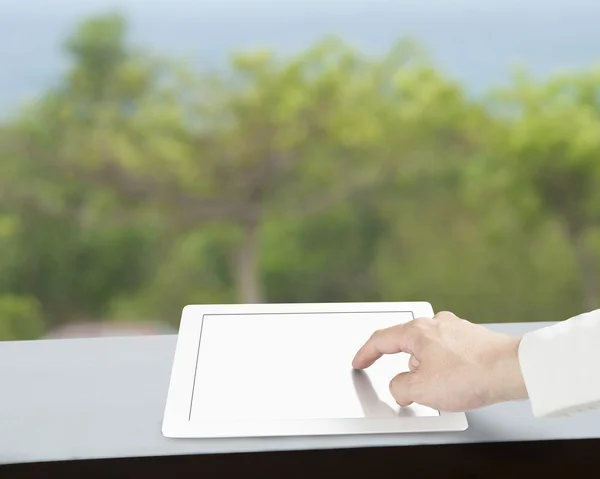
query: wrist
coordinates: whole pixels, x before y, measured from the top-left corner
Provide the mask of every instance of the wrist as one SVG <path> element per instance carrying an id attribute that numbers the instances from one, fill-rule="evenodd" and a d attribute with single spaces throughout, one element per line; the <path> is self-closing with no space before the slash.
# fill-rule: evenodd
<path id="1" fill-rule="evenodd" d="M 521 338 L 515 338 L 511 337 L 506 339 L 505 343 L 501 345 L 495 353 L 492 363 L 489 378 L 491 382 L 490 389 L 492 393 L 492 403 L 522 400 L 527 399 L 528 395 L 520 365 L 519 358 L 519 349 Z"/>

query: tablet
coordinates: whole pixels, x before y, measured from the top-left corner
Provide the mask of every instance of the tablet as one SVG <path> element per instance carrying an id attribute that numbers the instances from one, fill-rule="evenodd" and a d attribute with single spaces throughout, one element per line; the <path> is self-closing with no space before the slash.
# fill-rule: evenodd
<path id="1" fill-rule="evenodd" d="M 162 428 L 163 435 L 172 438 L 191 438 L 289 436 L 458 431 L 468 428 L 464 413 L 443 413 L 415 403 L 408 407 L 398 407 L 389 391 L 389 382 L 399 372 L 408 371 L 408 354 L 385 355 L 368 369 L 359 372 L 350 366 L 354 355 L 375 330 L 406 322 L 418 317 L 433 317 L 429 302 L 382 303 L 223 305 L 189 305 L 183 309 Z"/>

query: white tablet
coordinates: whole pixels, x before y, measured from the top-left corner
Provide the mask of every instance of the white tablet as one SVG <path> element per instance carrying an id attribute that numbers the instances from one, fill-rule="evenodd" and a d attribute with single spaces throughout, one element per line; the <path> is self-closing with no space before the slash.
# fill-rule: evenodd
<path id="1" fill-rule="evenodd" d="M 278 304 L 252 305 L 189 305 L 183 310 L 162 429 L 164 436 L 172 438 L 194 438 L 325 435 L 457 431 L 468 428 L 464 413 L 444 413 L 416 404 L 403 408 L 398 406 L 389 392 L 388 383 L 397 373 L 408 370 L 408 354 L 386 355 L 365 371 L 354 370 L 351 365 L 354 355 L 375 330 L 406 322 L 418 317 L 433 317 L 433 310 L 428 302 L 404 303 Z"/>

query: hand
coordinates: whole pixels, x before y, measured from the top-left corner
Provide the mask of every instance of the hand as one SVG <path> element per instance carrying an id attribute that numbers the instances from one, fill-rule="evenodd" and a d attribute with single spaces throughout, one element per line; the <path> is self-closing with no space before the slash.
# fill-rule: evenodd
<path id="1" fill-rule="evenodd" d="M 390 392 L 400 406 L 408 406 L 414 402 L 443 412 L 463 412 L 505 401 L 527 399 L 527 394 L 518 359 L 519 338 L 494 332 L 484 327 L 461 319 L 449 312 L 442 312 L 431 318 L 421 318 L 375 332 L 358 352 L 353 361 L 353 368 L 366 369 L 383 355 L 404 352 L 410 354 L 409 365 L 410 372 L 402 372 L 391 380 Z"/>

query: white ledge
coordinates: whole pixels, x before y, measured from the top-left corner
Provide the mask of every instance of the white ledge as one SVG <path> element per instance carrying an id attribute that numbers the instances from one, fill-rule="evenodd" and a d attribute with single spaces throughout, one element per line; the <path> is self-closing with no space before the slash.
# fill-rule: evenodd
<path id="1" fill-rule="evenodd" d="M 418 445 L 600 438 L 600 410 L 560 419 L 534 419 L 528 402 L 502 404 L 468 413 L 469 428 L 465 432 L 360 436 L 265 438 L 206 440 L 176 440 L 164 438 L 160 432 L 176 340 L 176 335 L 163 336 L 30 341 L 0 343 L 0 464 L 91 459 L 246 452 Z M 493 329 L 519 335 L 549 323 L 491 324 Z"/>

